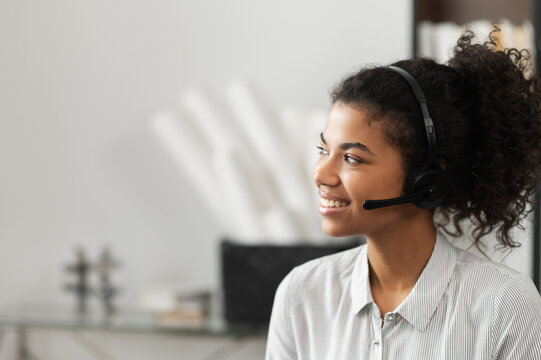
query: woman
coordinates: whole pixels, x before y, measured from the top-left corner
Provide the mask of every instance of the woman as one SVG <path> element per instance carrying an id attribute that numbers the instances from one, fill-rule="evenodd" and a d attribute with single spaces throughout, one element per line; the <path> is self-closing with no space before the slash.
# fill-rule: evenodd
<path id="1" fill-rule="evenodd" d="M 324 232 L 332 236 L 365 235 L 367 244 L 351 250 L 314 260 L 296 268 L 283 280 L 276 293 L 268 338 L 266 359 L 541 359 L 541 297 L 529 278 L 502 265 L 474 256 L 451 245 L 445 235 L 462 236 L 461 220 L 472 219 L 474 244 L 479 246 L 484 235 L 495 230 L 501 247 L 517 247 L 509 232 L 527 215 L 536 181 L 536 167 L 541 166 L 541 91 L 536 80 L 525 75 L 531 65 L 530 56 L 513 49 L 498 53 L 493 33 L 485 44 L 472 44 L 473 33 L 466 31 L 459 40 L 447 67 L 426 59 L 404 60 L 387 67 L 364 69 L 342 81 L 332 94 L 333 103 L 325 130 L 321 133 L 320 156 L 314 170 L 314 180 L 322 200 L 319 208 Z"/>

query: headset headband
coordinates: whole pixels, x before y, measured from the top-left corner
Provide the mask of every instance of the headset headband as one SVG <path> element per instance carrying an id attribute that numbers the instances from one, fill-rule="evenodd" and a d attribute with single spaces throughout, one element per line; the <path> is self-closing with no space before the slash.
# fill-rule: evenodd
<path id="1" fill-rule="evenodd" d="M 428 143 L 428 155 L 426 163 L 427 165 L 432 164 L 438 165 L 437 145 L 436 141 L 435 130 L 433 123 L 428 111 L 427 102 L 426 98 L 417 81 L 407 71 L 395 66 L 388 66 L 386 67 L 401 75 L 406 80 L 413 91 L 415 96 L 420 104 L 423 116 Z"/>

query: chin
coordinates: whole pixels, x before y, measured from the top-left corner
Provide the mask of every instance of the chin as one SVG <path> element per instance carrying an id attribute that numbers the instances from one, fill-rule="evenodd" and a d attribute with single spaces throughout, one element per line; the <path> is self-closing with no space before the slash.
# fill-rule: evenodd
<path id="1" fill-rule="evenodd" d="M 353 231 L 352 229 L 348 229 L 343 226 L 340 226 L 336 224 L 326 224 L 324 220 L 322 223 L 322 231 L 327 235 L 334 237 L 343 237 L 350 236 L 359 235 L 359 231 Z"/>

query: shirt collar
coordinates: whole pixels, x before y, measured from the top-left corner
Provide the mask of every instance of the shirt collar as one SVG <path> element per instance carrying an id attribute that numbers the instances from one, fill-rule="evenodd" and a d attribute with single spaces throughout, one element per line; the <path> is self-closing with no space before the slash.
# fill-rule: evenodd
<path id="1" fill-rule="evenodd" d="M 454 248 L 442 233 L 438 231 L 434 248 L 429 260 L 417 282 L 409 294 L 397 308 L 395 312 L 399 314 L 419 331 L 424 331 L 437 308 L 442 298 L 456 266 L 457 259 L 457 255 Z M 367 247 L 363 246 L 357 260 L 352 274 L 351 291 L 353 309 L 356 314 L 373 301 L 370 288 L 367 253 Z"/>
<path id="2" fill-rule="evenodd" d="M 369 280 L 369 274 L 367 254 L 367 246 L 363 245 L 354 266 L 351 282 L 351 292 L 353 309 L 355 314 L 362 310 L 365 306 L 373 302 L 373 298 L 372 298 Z"/>

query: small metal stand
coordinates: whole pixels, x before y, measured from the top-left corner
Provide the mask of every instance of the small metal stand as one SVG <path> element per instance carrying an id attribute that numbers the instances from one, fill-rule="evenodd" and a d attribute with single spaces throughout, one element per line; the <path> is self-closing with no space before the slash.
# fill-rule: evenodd
<path id="1" fill-rule="evenodd" d="M 113 268 L 117 267 L 117 263 L 113 260 L 109 250 L 108 249 L 104 249 L 99 260 L 96 265 L 96 269 L 99 275 L 99 280 L 100 282 L 97 288 L 96 294 L 102 300 L 105 313 L 107 316 L 111 315 L 115 312 L 115 308 L 113 304 L 113 298 L 115 294 L 119 291 L 112 286 L 110 274 Z"/>
<path id="2" fill-rule="evenodd" d="M 75 274 L 76 278 L 75 282 L 71 284 L 66 285 L 67 290 L 75 293 L 77 297 L 78 303 L 78 312 L 81 314 L 85 314 L 87 309 L 87 301 L 88 295 L 92 292 L 88 282 L 88 275 L 91 268 L 90 264 L 87 260 L 84 252 L 80 247 L 76 251 L 76 262 L 72 265 L 68 265 L 66 268 L 67 271 Z"/>

